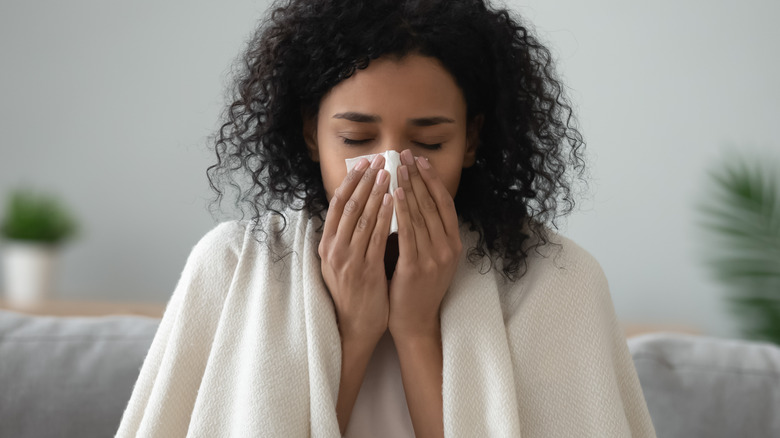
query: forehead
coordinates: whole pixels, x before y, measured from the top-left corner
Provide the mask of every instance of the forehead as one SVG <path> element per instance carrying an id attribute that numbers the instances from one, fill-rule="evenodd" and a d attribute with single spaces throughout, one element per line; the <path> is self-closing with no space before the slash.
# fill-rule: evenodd
<path id="1" fill-rule="evenodd" d="M 384 57 L 372 61 L 367 68 L 357 70 L 353 75 L 334 86 L 322 100 L 320 110 L 327 118 L 338 112 L 353 111 L 375 114 L 388 114 L 400 112 L 406 117 L 426 117 L 434 113 L 446 114 L 460 120 L 465 119 L 466 106 L 463 94 L 452 76 L 437 59 L 418 55 L 408 55 L 402 58 Z"/>

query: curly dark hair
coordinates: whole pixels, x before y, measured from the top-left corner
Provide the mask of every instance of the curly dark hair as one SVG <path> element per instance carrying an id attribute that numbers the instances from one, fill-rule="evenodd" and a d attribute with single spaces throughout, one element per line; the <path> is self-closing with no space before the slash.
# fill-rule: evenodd
<path id="1" fill-rule="evenodd" d="M 582 176 L 585 168 L 582 153 L 584 143 L 563 86 L 555 74 L 551 52 L 508 10 L 495 8 L 481 0 L 289 0 L 274 4 L 268 17 L 261 22 L 242 55 L 229 98 L 232 102 L 223 114 L 221 128 L 213 138 L 218 162 L 206 170 L 211 187 L 217 194 L 211 205 L 221 200 L 223 193 L 217 186 L 225 176 L 238 192 L 236 203 L 247 202 L 253 209 L 256 228 L 260 217 L 270 212 L 281 215 L 284 209 L 304 210 L 323 221 L 328 204 L 319 165 L 311 159 L 303 137 L 303 118 L 317 114 L 320 100 L 331 88 L 377 58 L 387 55 L 400 57 L 413 53 L 437 58 L 453 76 L 465 97 L 468 117 L 484 116 L 475 164 L 463 170 L 455 202 L 460 219 L 480 235 L 477 246 L 468 250 L 472 264 L 486 257 L 510 282 L 522 277 L 527 268 L 526 258 L 531 251 L 550 242 L 548 225 L 557 229 L 556 219 L 573 211 L 572 178 Z M 251 180 L 244 195 L 234 175 L 239 170 Z"/>

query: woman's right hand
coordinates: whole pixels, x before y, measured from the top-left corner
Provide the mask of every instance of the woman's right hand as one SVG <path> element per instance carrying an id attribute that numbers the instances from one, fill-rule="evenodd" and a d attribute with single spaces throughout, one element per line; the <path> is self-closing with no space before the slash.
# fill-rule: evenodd
<path id="1" fill-rule="evenodd" d="M 390 179 L 387 171 L 383 170 L 384 156 L 378 155 L 369 166 L 368 160 L 362 159 L 348 174 L 331 199 L 318 252 L 321 259 L 322 275 L 334 301 L 342 341 L 354 342 L 375 345 L 387 329 L 389 313 L 388 283 L 385 272 L 384 257 L 393 208 L 392 196 L 387 193 Z"/>

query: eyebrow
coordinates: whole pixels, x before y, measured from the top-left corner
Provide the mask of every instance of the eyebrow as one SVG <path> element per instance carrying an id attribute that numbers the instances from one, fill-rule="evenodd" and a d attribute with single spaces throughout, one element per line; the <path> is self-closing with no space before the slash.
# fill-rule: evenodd
<path id="1" fill-rule="evenodd" d="M 344 119 L 355 122 L 364 123 L 377 123 L 381 121 L 381 117 L 374 115 L 355 112 L 346 112 L 344 113 L 338 113 L 333 116 L 333 118 L 340 119 Z"/>
<path id="2" fill-rule="evenodd" d="M 455 121 L 449 118 L 440 116 L 430 117 L 411 119 L 409 121 L 410 124 L 414 126 L 421 127 L 432 126 L 445 123 L 454 123 Z"/>
<path id="3" fill-rule="evenodd" d="M 346 112 L 344 113 L 338 113 L 333 116 L 333 118 L 347 120 L 360 123 L 378 123 L 382 121 L 381 117 L 377 115 L 354 112 Z M 454 120 L 443 116 L 435 116 L 433 117 L 428 117 L 409 119 L 409 124 L 413 126 L 420 127 L 432 126 L 445 123 L 454 123 Z"/>

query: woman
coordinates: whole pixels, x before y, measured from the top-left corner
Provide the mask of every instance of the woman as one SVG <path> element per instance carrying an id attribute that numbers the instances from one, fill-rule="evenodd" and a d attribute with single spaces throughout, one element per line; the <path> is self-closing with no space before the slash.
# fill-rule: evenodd
<path id="1" fill-rule="evenodd" d="M 251 181 L 243 198 L 254 211 L 253 219 L 224 222 L 209 232 L 193 249 L 147 356 L 117 436 L 454 436 L 593 437 L 655 436 L 627 346 L 616 319 L 605 276 L 591 254 L 548 228 L 572 209 L 570 171 L 582 171 L 582 142 L 546 49 L 506 10 L 496 10 L 481 1 L 289 1 L 276 6 L 248 45 L 233 101 L 215 143 L 218 162 L 208 170 L 214 189 L 224 178 L 237 185 L 236 169 Z M 400 153 L 401 163 L 395 174 L 400 187 L 389 193 L 391 175 L 384 169 L 387 151 Z M 392 212 L 396 212 L 399 230 L 388 237 Z M 364 157 L 348 172 L 346 160 Z"/>

